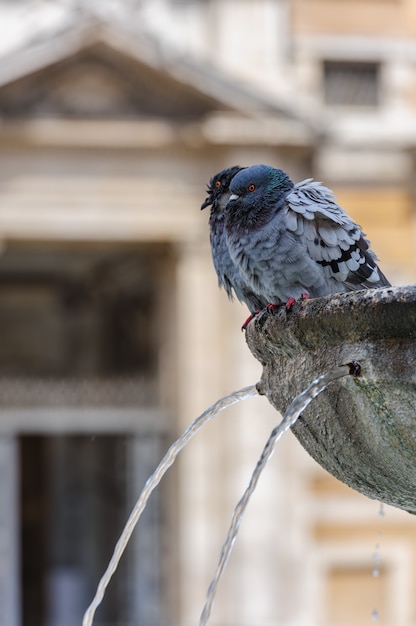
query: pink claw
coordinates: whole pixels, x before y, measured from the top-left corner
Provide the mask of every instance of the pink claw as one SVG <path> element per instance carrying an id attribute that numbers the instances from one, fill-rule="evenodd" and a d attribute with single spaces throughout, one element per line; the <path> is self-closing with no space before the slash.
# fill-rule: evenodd
<path id="1" fill-rule="evenodd" d="M 258 309 L 246 319 L 241 328 L 242 331 L 246 330 L 248 325 L 254 317 L 260 313 L 261 309 Z"/>
<path id="2" fill-rule="evenodd" d="M 292 297 L 286 302 L 286 307 L 287 311 L 290 311 L 293 305 L 296 301 L 296 299 Z M 301 300 L 305 300 L 310 299 L 312 298 L 306 293 L 302 293 L 299 299 Z"/>
<path id="3" fill-rule="evenodd" d="M 268 309 L 266 310 L 272 313 L 277 309 L 279 308 L 279 305 L 277 304 L 269 303 L 266 308 Z"/>

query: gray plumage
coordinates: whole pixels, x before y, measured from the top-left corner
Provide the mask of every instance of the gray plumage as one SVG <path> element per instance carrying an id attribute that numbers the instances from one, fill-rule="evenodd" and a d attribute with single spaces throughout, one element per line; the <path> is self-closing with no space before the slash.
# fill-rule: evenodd
<path id="1" fill-rule="evenodd" d="M 231 197 L 225 212 L 226 241 L 231 259 L 239 269 L 241 278 L 250 289 L 266 302 L 276 304 L 284 303 L 304 296 L 317 297 L 333 293 L 391 285 L 376 264 L 377 258 L 360 228 L 337 203 L 333 193 L 320 183 L 310 179 L 294 184 L 284 171 L 265 165 L 255 165 L 241 171 L 234 176 L 230 184 Z"/>
<path id="2" fill-rule="evenodd" d="M 207 190 L 208 195 L 201 207 L 201 209 L 211 206 L 209 221 L 211 250 L 214 266 L 217 274 L 219 286 L 224 288 L 231 301 L 236 296 L 238 300 L 246 304 L 252 313 L 265 307 L 267 303 L 264 299 L 256 295 L 241 278 L 239 271 L 231 259 L 227 245 L 224 226 L 225 218 L 225 208 L 231 195 L 229 185 L 234 175 L 244 169 L 238 166 L 233 166 L 222 171 L 211 178 Z"/>

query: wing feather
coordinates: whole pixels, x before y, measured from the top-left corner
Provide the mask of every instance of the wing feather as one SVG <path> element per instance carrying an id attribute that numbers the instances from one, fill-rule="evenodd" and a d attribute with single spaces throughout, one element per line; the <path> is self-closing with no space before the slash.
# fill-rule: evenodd
<path id="1" fill-rule="evenodd" d="M 334 279 L 342 283 L 349 289 L 359 289 L 365 287 L 386 286 L 390 284 L 377 266 L 375 254 L 369 249 L 369 244 L 360 228 L 337 203 L 333 192 L 319 182 L 308 179 L 295 185 L 293 191 L 287 196 L 285 204 L 285 218 L 287 229 L 299 237 L 305 246 L 307 254 L 317 263 L 323 267 L 328 279 Z"/>

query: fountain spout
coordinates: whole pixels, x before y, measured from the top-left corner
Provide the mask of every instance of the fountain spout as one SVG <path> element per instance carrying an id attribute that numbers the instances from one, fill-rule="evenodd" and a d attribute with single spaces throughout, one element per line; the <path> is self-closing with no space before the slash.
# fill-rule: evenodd
<path id="1" fill-rule="evenodd" d="M 355 378 L 349 376 L 336 382 L 315 400 L 292 427 L 292 431 L 306 450 L 320 465 L 337 478 L 364 495 L 416 514 L 416 285 L 344 293 L 295 303 L 288 313 L 283 305 L 274 313 L 266 312 L 259 314 L 248 326 L 246 336 L 249 348 L 264 367 L 259 389 L 279 412 L 284 413 L 291 401 L 315 377 L 340 363 L 359 361 L 362 367 L 361 377 Z"/>

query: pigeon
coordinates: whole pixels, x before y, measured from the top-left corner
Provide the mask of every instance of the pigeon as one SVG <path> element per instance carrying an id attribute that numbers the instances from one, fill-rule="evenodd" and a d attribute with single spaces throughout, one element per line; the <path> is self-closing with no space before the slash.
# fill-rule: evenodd
<path id="1" fill-rule="evenodd" d="M 333 192 L 322 184 L 310 178 L 295 184 L 283 170 L 266 165 L 255 165 L 238 171 L 230 182 L 231 195 L 225 210 L 226 243 L 232 261 L 238 269 L 243 284 L 270 307 L 285 303 L 289 309 L 295 300 L 324 296 L 332 293 L 389 286 L 389 282 L 376 264 L 377 258 L 361 229 L 337 203 Z"/>
<path id="2" fill-rule="evenodd" d="M 207 197 L 201 206 L 201 210 L 211 206 L 209 222 L 210 230 L 210 240 L 213 263 L 217 274 L 219 287 L 223 287 L 231 301 L 236 296 L 238 300 L 247 305 L 252 314 L 264 308 L 268 304 L 265 300 L 253 293 L 251 289 L 244 283 L 240 276 L 239 271 L 231 259 L 227 246 L 224 226 L 225 214 L 225 208 L 230 197 L 229 185 L 233 177 L 244 168 L 233 166 L 218 173 L 212 177 L 207 188 Z"/>

